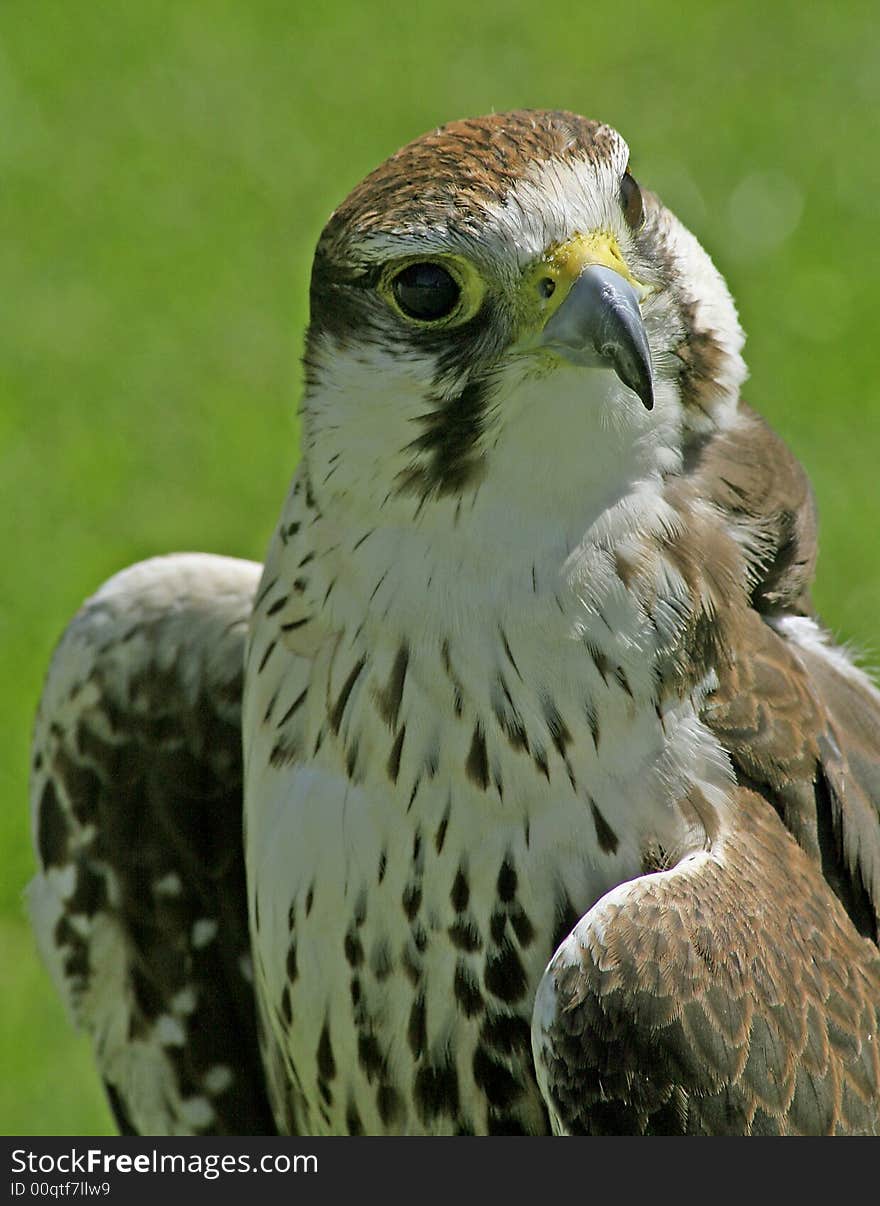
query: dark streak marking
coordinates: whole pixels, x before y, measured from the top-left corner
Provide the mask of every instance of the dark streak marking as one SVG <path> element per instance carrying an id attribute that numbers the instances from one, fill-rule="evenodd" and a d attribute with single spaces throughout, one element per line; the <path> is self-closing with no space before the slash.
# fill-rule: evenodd
<path id="1" fill-rule="evenodd" d="M 504 902 L 510 902 L 515 898 L 518 882 L 515 867 L 509 854 L 504 860 L 499 871 L 496 885 L 499 898 Z"/>
<path id="2" fill-rule="evenodd" d="M 600 729 L 597 711 L 590 702 L 585 702 L 584 708 L 595 750 L 598 752 L 600 736 Z"/>
<path id="3" fill-rule="evenodd" d="M 499 949 L 489 954 L 486 961 L 484 976 L 484 982 L 487 989 L 498 999 L 510 1003 L 519 1000 L 525 995 L 527 988 L 527 980 L 525 970 L 513 945 L 506 941 Z"/>
<path id="4" fill-rule="evenodd" d="M 361 657 L 355 664 L 344 683 L 341 689 L 335 705 L 330 716 L 330 724 L 334 734 L 338 734 L 345 708 L 355 683 L 363 670 L 366 661 L 365 657 Z"/>
<path id="5" fill-rule="evenodd" d="M 505 632 L 502 627 L 498 629 L 501 637 L 505 653 L 510 663 L 521 682 L 522 676 L 513 655 Z"/>
<path id="6" fill-rule="evenodd" d="M 433 398 L 434 408 L 417 417 L 424 431 L 401 450 L 414 455 L 414 462 L 397 476 L 397 488 L 400 495 L 415 494 L 420 500 L 420 508 L 431 496 L 440 497 L 461 493 L 467 486 L 477 483 L 485 465 L 479 449 L 479 440 L 484 427 L 490 387 L 488 381 L 472 375 L 457 396 Z"/>
<path id="7" fill-rule="evenodd" d="M 409 647 L 404 643 L 399 648 L 394 661 L 386 687 L 375 692 L 376 701 L 381 715 L 392 730 L 396 727 L 400 710 L 409 660 Z"/>
<path id="8" fill-rule="evenodd" d="M 256 597 L 253 605 L 255 610 L 259 609 L 277 584 L 279 578 L 276 576 L 264 585 Z"/>
<path id="9" fill-rule="evenodd" d="M 267 610 L 265 614 L 269 617 L 276 615 L 287 603 L 289 596 L 285 595 L 276 600 Z M 294 583 L 294 588 L 296 589 L 296 583 Z"/>
<path id="10" fill-rule="evenodd" d="M 442 1065 L 427 1065 L 419 1068 L 414 1083 L 414 1092 L 416 1107 L 423 1123 L 429 1123 L 439 1116 L 444 1115 L 455 1119 L 459 1105 L 457 1073 L 454 1064 L 448 1062 Z"/>
<path id="11" fill-rule="evenodd" d="M 359 747 L 358 739 L 352 741 L 346 753 L 346 769 L 349 780 L 354 779 Z"/>
<path id="12" fill-rule="evenodd" d="M 571 733 L 554 704 L 545 700 L 544 707 L 544 713 L 551 739 L 557 751 L 565 759 L 568 746 L 571 744 L 572 738 Z"/>
<path id="13" fill-rule="evenodd" d="M 329 1029 L 329 1020 L 325 1018 L 317 1049 L 317 1064 L 319 1076 L 325 1081 L 332 1081 L 336 1075 L 336 1066 L 331 1043 Z"/>
<path id="14" fill-rule="evenodd" d="M 422 890 L 420 884 L 416 883 L 414 884 L 408 884 L 405 888 L 402 897 L 402 903 L 405 914 L 410 922 L 414 919 L 418 912 L 421 905 L 422 897 Z"/>
<path id="15" fill-rule="evenodd" d="M 373 533 L 376 529 L 369 529 L 362 537 L 357 540 L 352 549 L 352 553 L 356 552 Z"/>
<path id="16" fill-rule="evenodd" d="M 536 766 L 544 776 L 547 781 L 550 781 L 549 767 L 545 751 L 537 747 L 533 752 L 533 759 Z"/>
<path id="17" fill-rule="evenodd" d="M 524 948 L 531 944 L 535 936 L 535 929 L 525 912 L 519 904 L 515 903 L 511 908 L 508 915 L 520 946 Z"/>
<path id="18" fill-rule="evenodd" d="M 262 673 L 272 653 L 276 647 L 276 641 L 273 639 L 267 646 L 258 666 L 257 673 Z"/>
<path id="19" fill-rule="evenodd" d="M 380 577 L 372 591 L 370 597 L 371 602 L 375 597 L 386 578 L 389 572 L 387 569 Z"/>
<path id="20" fill-rule="evenodd" d="M 446 809 L 442 817 L 434 836 L 434 843 L 436 852 L 438 855 L 442 852 L 444 845 L 450 817 L 451 803 L 447 802 Z"/>
<path id="21" fill-rule="evenodd" d="M 313 617 L 312 616 L 308 616 L 301 619 L 283 624 L 280 627 L 282 632 L 286 633 L 297 630 L 310 623 Z"/>
<path id="22" fill-rule="evenodd" d="M 473 1070 L 476 1083 L 485 1095 L 491 1106 L 497 1108 L 509 1106 L 523 1094 L 523 1086 L 504 1065 L 496 1061 L 482 1048 L 478 1046 L 473 1059 Z"/>
<path id="23" fill-rule="evenodd" d="M 311 884 L 308 890 L 305 903 L 305 914 L 307 918 L 309 916 L 312 908 L 314 897 L 314 884 Z"/>
<path id="24" fill-rule="evenodd" d="M 385 1083 L 378 1088 L 376 1096 L 377 1106 L 381 1120 L 386 1127 L 390 1127 L 402 1120 L 405 1112 L 403 1100 L 401 1096 L 395 1088 L 389 1084 Z"/>
<path id="25" fill-rule="evenodd" d="M 352 968 L 357 968 L 363 963 L 364 955 L 363 947 L 357 934 L 349 930 L 346 934 L 344 940 L 344 949 L 346 960 Z"/>
<path id="26" fill-rule="evenodd" d="M 414 784 L 410 796 L 406 811 L 409 813 L 415 800 L 417 794 L 421 783 L 421 778 L 419 775 Z"/>
<path id="27" fill-rule="evenodd" d="M 453 989 L 455 997 L 465 1016 L 469 1018 L 475 1016 L 483 1010 L 484 1002 L 477 982 L 470 969 L 464 961 L 459 959 L 456 964 L 453 983 Z"/>
<path id="28" fill-rule="evenodd" d="M 47 781 L 40 799 L 37 842 L 43 867 L 63 866 L 66 859 L 68 834 L 67 821 L 53 784 Z"/>
<path id="29" fill-rule="evenodd" d="M 292 984 L 297 981 L 298 975 L 297 950 L 296 944 L 292 942 L 289 946 L 286 963 L 288 982 Z"/>
<path id="30" fill-rule="evenodd" d="M 469 779 L 484 791 L 489 783 L 489 776 L 488 759 L 485 738 L 481 728 L 478 723 L 474 729 L 471 746 L 465 764 L 465 770 Z"/>
<path id="31" fill-rule="evenodd" d="M 632 699 L 633 695 L 626 673 L 622 667 L 617 667 L 614 672 L 614 677 L 620 686 L 628 696 Z"/>
<path id="32" fill-rule="evenodd" d="M 504 710 L 493 700 L 493 711 L 501 729 L 505 734 L 512 748 L 516 751 L 524 749 L 528 752 L 529 745 L 527 736 L 520 716 L 514 704 L 508 687 L 503 675 L 498 674 L 497 683 L 506 701 L 509 711 Z"/>
<path id="33" fill-rule="evenodd" d="M 418 1060 L 422 1055 L 425 1049 L 427 1039 L 426 1020 L 426 1008 L 424 994 L 420 993 L 415 999 L 411 1008 L 409 1018 L 407 1030 L 407 1038 L 409 1047 L 414 1059 Z"/>
<path id="34" fill-rule="evenodd" d="M 470 894 L 468 880 L 462 868 L 459 868 L 454 881 L 450 897 L 452 905 L 456 912 L 462 912 L 467 908 Z"/>
<path id="35" fill-rule="evenodd" d="M 507 912 L 501 909 L 494 909 L 490 917 L 490 935 L 493 942 L 497 945 L 503 943 L 507 920 Z"/>
<path id="36" fill-rule="evenodd" d="M 587 643 L 586 648 L 603 683 L 607 684 L 607 678 L 610 668 L 610 664 L 606 655 L 594 645 Z"/>
<path id="37" fill-rule="evenodd" d="M 406 725 L 402 725 L 392 745 L 386 765 L 387 773 L 392 782 L 396 783 L 399 775 L 402 751 L 406 730 Z"/>
<path id="38" fill-rule="evenodd" d="M 65 904 L 70 915 L 84 915 L 90 917 L 104 908 L 108 901 L 106 877 L 94 870 L 92 866 L 81 862 L 77 869 L 75 890 Z"/>
<path id="39" fill-rule="evenodd" d="M 377 1040 L 372 1033 L 361 1033 L 358 1037 L 358 1059 L 366 1074 L 370 1084 L 378 1074 L 385 1074 L 386 1060 L 382 1053 Z"/>
<path id="40" fill-rule="evenodd" d="M 482 949 L 483 943 L 478 930 L 473 923 L 465 919 L 459 919 L 448 928 L 447 932 L 451 942 L 458 949 L 470 953 Z"/>
<path id="41" fill-rule="evenodd" d="M 349 1136 L 359 1136 L 363 1134 L 363 1126 L 358 1112 L 354 1102 L 349 1102 L 346 1112 L 346 1123 L 347 1131 Z"/>
<path id="42" fill-rule="evenodd" d="M 308 693 L 308 687 L 306 687 L 295 700 L 277 723 L 276 727 L 280 728 L 293 716 L 303 703 Z"/>
<path id="43" fill-rule="evenodd" d="M 520 1016 L 493 1012 L 488 1014 L 480 1030 L 480 1038 L 483 1043 L 506 1055 L 513 1055 L 518 1053 L 531 1052 L 531 1029 L 528 1021 Z"/>
<path id="44" fill-rule="evenodd" d="M 270 755 L 270 764 L 274 767 L 278 767 L 286 765 L 294 761 L 298 758 L 300 749 L 299 743 L 294 740 L 289 741 L 280 741 L 274 745 Z"/>
<path id="45" fill-rule="evenodd" d="M 292 1022 L 292 1013 L 290 989 L 286 984 L 282 992 L 281 1003 L 281 1016 L 286 1028 L 289 1029 Z"/>
<path id="46" fill-rule="evenodd" d="M 600 848 L 605 854 L 615 854 L 619 845 L 619 839 L 599 809 L 594 800 L 590 798 L 589 803 L 596 833 Z"/>
<path id="47" fill-rule="evenodd" d="M 461 717 L 463 709 L 463 689 L 452 667 L 448 638 L 441 645 L 441 654 L 444 670 L 453 687 L 453 706 L 456 717 Z"/>
<path id="48" fill-rule="evenodd" d="M 452 669 L 448 638 L 443 640 L 441 648 L 441 657 L 443 666 L 448 678 L 454 683 L 458 682 Z"/>

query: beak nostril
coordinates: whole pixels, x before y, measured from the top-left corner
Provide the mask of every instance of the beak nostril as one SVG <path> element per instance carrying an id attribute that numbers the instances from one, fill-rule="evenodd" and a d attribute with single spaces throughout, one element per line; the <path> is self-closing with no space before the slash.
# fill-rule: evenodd
<path id="1" fill-rule="evenodd" d="M 584 268 L 561 303 L 543 327 L 542 343 L 576 364 L 587 366 L 603 365 L 613 369 L 623 383 L 637 395 L 647 410 L 653 409 L 653 376 L 650 348 L 642 317 L 636 288 L 620 274 L 602 265 L 593 264 Z"/>
<path id="2" fill-rule="evenodd" d="M 556 282 L 550 277 L 543 277 L 538 283 L 538 289 L 541 295 L 545 299 L 549 299 L 555 291 L 556 287 Z"/>

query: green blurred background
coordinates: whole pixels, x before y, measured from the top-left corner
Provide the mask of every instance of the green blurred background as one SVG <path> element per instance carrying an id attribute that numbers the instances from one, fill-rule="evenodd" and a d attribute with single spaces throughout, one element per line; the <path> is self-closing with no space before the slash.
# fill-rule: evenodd
<path id="1" fill-rule="evenodd" d="M 0 9 L 0 615 L 0 768 L 4 876 L 0 906 L 0 1132 L 95 1134 L 111 1126 L 84 1040 L 72 1033 L 33 950 L 20 896 L 31 868 L 25 783 L 31 718 L 52 645 L 80 601 L 111 573 L 136 559 L 171 550 L 198 549 L 261 558 L 296 457 L 295 414 L 311 248 L 328 213 L 365 172 L 410 137 L 454 117 L 519 106 L 567 107 L 609 121 L 629 139 L 636 176 L 657 190 L 699 236 L 731 283 L 748 334 L 749 398 L 784 433 L 813 476 L 823 519 L 818 602 L 835 632 L 872 652 L 880 627 L 878 319 L 876 298 L 880 61 L 876 0 L 821 5 L 761 0 L 599 4 L 511 0 L 335 1 L 317 6 L 264 0 L 160 0 L 126 4 L 4 0 Z"/>

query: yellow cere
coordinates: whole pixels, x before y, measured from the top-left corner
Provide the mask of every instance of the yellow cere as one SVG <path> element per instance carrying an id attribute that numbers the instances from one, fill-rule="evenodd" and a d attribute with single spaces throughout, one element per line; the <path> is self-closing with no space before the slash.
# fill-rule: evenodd
<path id="1" fill-rule="evenodd" d="M 577 234 L 565 242 L 551 247 L 527 275 L 527 291 L 534 296 L 544 278 L 553 281 L 555 288 L 542 307 L 541 320 L 545 323 L 566 297 L 572 285 L 585 267 L 592 265 L 605 266 L 620 274 L 636 289 L 641 301 L 654 290 L 636 279 L 631 273 L 615 236 L 608 231 L 595 231 L 587 234 Z"/>

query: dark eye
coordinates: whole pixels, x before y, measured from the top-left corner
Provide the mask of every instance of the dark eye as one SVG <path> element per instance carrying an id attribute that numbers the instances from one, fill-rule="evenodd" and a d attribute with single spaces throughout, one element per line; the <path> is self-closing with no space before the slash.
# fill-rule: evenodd
<path id="1" fill-rule="evenodd" d="M 394 277 L 392 287 L 396 301 L 407 316 L 423 321 L 435 321 L 448 316 L 455 309 L 461 293 L 460 286 L 448 270 L 438 263 L 424 262 L 410 264 Z"/>
<path id="2" fill-rule="evenodd" d="M 638 184 L 628 171 L 622 177 L 620 188 L 620 200 L 626 221 L 631 229 L 636 230 L 641 226 L 644 220 L 644 208 L 641 190 Z"/>

